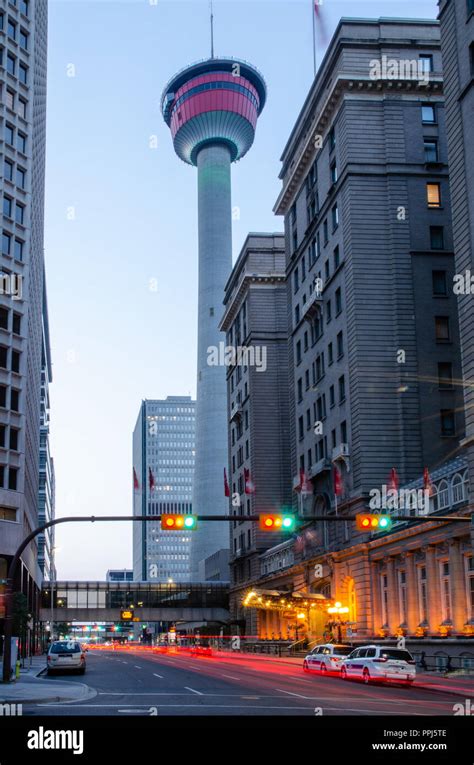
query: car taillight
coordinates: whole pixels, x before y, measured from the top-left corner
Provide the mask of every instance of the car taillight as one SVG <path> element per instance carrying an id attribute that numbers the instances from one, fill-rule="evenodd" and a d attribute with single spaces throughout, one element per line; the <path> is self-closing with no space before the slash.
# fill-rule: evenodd
<path id="1" fill-rule="evenodd" d="M 330 657 L 331 661 L 335 661 L 336 662 L 341 661 L 341 658 L 340 657 L 336 657 L 332 656 L 334 657 Z"/>
<path id="2" fill-rule="evenodd" d="M 51 656 L 48 655 L 47 658 L 47 662 L 50 662 L 51 660 Z"/>

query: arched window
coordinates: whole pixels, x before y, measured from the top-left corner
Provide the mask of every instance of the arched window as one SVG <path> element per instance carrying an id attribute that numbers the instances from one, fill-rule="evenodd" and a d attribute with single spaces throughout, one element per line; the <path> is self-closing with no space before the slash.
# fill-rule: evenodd
<path id="1" fill-rule="evenodd" d="M 347 593 L 349 612 L 349 619 L 352 623 L 357 621 L 357 612 L 356 593 L 354 580 L 351 578 L 348 582 L 347 589 Z"/>
<path id="2" fill-rule="evenodd" d="M 449 507 L 449 486 L 446 480 L 443 479 L 438 485 L 437 500 L 438 500 L 436 509 L 439 510 Z"/>
<path id="3" fill-rule="evenodd" d="M 453 504 L 460 503 L 466 499 L 466 471 L 464 474 L 456 473 L 452 480 L 452 488 Z"/>

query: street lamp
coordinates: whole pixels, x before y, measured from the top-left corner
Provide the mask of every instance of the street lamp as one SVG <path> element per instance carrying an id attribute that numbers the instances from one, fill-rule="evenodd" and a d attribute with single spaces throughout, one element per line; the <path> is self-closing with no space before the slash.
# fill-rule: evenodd
<path id="1" fill-rule="evenodd" d="M 340 602 L 336 602 L 334 606 L 328 607 L 327 612 L 330 614 L 337 614 L 337 620 L 334 624 L 337 626 L 338 636 L 338 642 L 342 642 L 342 626 L 346 624 L 346 621 L 341 620 L 341 615 L 349 613 L 349 609 L 346 605 L 344 608 Z"/>

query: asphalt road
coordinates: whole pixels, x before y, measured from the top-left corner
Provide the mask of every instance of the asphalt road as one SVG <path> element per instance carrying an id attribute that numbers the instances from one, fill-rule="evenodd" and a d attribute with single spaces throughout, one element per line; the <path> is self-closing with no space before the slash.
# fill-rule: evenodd
<path id="1" fill-rule="evenodd" d="M 85 683 L 97 691 L 96 697 L 80 703 L 59 703 L 24 705 L 23 714 L 36 716 L 59 715 L 111 715 L 115 716 L 146 715 L 272 715 L 304 715 L 453 715 L 453 704 L 461 700 L 454 695 L 416 688 L 376 685 L 366 686 L 358 682 L 305 674 L 300 666 L 242 657 L 192 657 L 188 655 L 154 654 L 137 651 L 89 651 L 87 658 L 87 670 L 85 676 L 59 675 L 59 679 Z"/>

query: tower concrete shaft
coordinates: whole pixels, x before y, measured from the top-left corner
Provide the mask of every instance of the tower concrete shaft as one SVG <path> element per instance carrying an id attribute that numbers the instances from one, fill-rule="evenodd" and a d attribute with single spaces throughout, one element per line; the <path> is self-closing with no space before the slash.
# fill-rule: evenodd
<path id="1" fill-rule="evenodd" d="M 193 513 L 222 514 L 227 511 L 227 500 L 224 496 L 223 485 L 223 469 L 228 464 L 227 418 L 225 366 L 208 364 L 209 349 L 217 348 L 225 336 L 218 328 L 223 306 L 224 288 L 232 267 L 231 194 L 231 158 L 229 149 L 226 145 L 210 144 L 201 149 L 197 156 L 198 178 L 199 281 L 198 292 L 198 341 L 195 474 L 193 497 Z M 199 562 L 212 552 L 229 547 L 229 530 L 226 524 L 200 524 L 192 536 L 191 570 L 194 582 L 199 578 Z"/>

